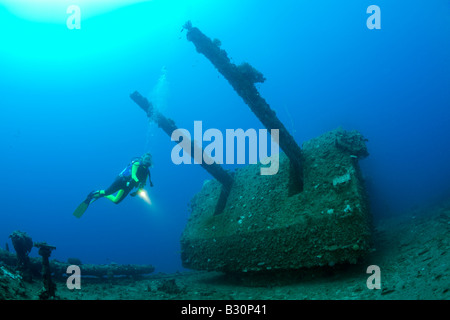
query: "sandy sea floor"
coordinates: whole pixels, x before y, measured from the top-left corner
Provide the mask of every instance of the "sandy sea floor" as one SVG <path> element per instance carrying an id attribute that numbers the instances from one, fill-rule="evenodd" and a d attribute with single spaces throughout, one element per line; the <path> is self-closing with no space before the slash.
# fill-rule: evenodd
<path id="1" fill-rule="evenodd" d="M 64 282 L 57 282 L 57 298 L 64 300 L 290 300 L 320 299 L 357 300 L 396 300 L 400 299 L 421 300 L 450 299 L 450 256 L 449 252 L 450 236 L 450 205 L 440 205 L 396 218 L 381 220 L 375 223 L 374 242 L 374 250 L 367 258 L 355 265 L 345 265 L 301 271 L 257 275 L 245 274 L 233 275 L 214 272 L 183 272 L 171 274 L 158 273 L 136 279 L 126 278 L 102 279 L 88 279 L 82 278 L 80 290 L 69 290 Z M 23 300 L 36 300 L 43 284 L 37 280 L 32 283 L 28 283 L 2 275 L 0 279 L 0 299 Z M 367 280 L 370 275 L 366 273 L 368 265 L 376 265 L 380 267 L 381 275 L 381 289 L 368 289 Z"/>

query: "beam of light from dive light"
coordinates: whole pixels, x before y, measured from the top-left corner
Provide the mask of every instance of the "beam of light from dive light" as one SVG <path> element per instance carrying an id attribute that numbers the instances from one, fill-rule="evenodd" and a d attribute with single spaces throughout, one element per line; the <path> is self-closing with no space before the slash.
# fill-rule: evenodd
<path id="1" fill-rule="evenodd" d="M 150 205 L 152 204 L 148 194 L 146 190 L 141 190 L 138 192 L 138 196 L 142 199 L 147 203 Z"/>

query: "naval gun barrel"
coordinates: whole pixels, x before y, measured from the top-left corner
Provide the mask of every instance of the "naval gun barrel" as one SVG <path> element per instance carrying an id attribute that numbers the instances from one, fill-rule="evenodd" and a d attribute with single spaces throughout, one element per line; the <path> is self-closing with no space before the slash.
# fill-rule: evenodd
<path id="1" fill-rule="evenodd" d="M 166 117 L 160 112 L 153 107 L 152 103 L 142 96 L 139 92 L 136 91 L 129 96 L 139 107 L 145 111 L 148 117 L 152 120 L 171 138 L 173 132 L 178 129 L 175 123 L 172 119 Z M 205 160 L 200 163 L 201 166 L 217 180 L 223 185 L 225 194 L 227 194 L 231 188 L 233 181 L 232 176 L 218 164 L 213 161 L 209 161 Z M 190 141 L 191 146 L 190 150 L 187 150 L 193 159 L 195 154 L 202 154 L 204 158 L 208 156 L 195 142 L 185 135 L 182 135 L 183 141 Z M 191 149 L 195 152 L 190 152 Z"/>
<path id="2" fill-rule="evenodd" d="M 220 48 L 220 41 L 216 40 L 213 41 L 205 35 L 197 28 L 192 26 L 188 21 L 184 26 L 187 31 L 187 39 L 195 45 L 197 51 L 205 56 L 227 80 L 265 127 L 271 132 L 271 129 L 279 129 L 279 144 L 281 148 L 289 158 L 297 186 L 302 190 L 303 184 L 302 150 L 265 100 L 259 93 L 254 84 L 258 82 L 264 82 L 265 79 L 263 75 L 249 64 L 245 63 L 238 66 L 232 63 L 227 55 L 226 51 Z"/>

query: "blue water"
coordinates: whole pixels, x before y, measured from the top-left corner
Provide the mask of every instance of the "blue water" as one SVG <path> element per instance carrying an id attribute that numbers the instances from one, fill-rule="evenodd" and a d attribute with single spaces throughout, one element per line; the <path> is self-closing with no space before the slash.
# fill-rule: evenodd
<path id="1" fill-rule="evenodd" d="M 358 129 L 368 140 L 369 157 L 360 162 L 368 187 L 375 219 L 397 215 L 447 194 L 450 189 L 450 7 L 447 1 L 420 2 L 402 1 L 268 1 L 264 0 L 190 1 L 161 1 L 129 1 L 113 10 L 91 10 L 86 1 L 54 1 L 55 13 L 36 6 L 26 12 L 13 1 L 0 1 L 0 138 L 2 178 L 0 198 L 0 246 L 10 242 L 7 236 L 15 230 L 25 231 L 36 241 L 45 241 L 57 247 L 51 257 L 64 261 L 70 257 L 78 257 L 85 263 L 121 263 L 154 264 L 156 271 L 169 272 L 181 270 L 179 239 L 189 215 L 188 202 L 210 176 L 198 165 L 173 165 L 170 155 L 174 144 L 156 125 L 149 125 L 144 113 L 128 96 L 135 90 L 158 101 L 162 112 L 180 127 L 193 131 L 193 120 L 202 120 L 204 129 L 263 128 L 259 121 L 207 59 L 199 54 L 181 31 L 182 24 L 189 20 L 211 38 L 218 38 L 234 63 L 249 62 L 268 79 L 257 87 L 299 144 L 340 126 L 348 130 Z M 153 154 L 154 166 L 151 170 L 154 188 L 147 188 L 152 202 L 151 206 L 138 198 L 127 197 L 119 206 L 104 199 L 93 204 L 81 219 L 73 218 L 72 212 L 91 190 L 107 187 L 132 158 L 147 151 Z M 78 4 L 81 10 L 81 30 L 69 30 L 66 25 L 68 4 Z M 381 7 L 381 30 L 368 30 L 366 8 L 373 3 Z"/>

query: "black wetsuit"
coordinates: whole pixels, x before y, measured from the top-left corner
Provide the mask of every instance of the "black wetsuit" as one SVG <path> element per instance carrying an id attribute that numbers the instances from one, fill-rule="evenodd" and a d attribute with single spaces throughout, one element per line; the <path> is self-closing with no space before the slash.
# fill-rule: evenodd
<path id="1" fill-rule="evenodd" d="M 105 190 L 105 194 L 101 196 L 107 196 L 113 194 L 122 189 L 124 193 L 120 199 L 115 203 L 117 204 L 121 202 L 129 193 L 134 188 L 138 186 L 138 182 L 132 179 L 131 174 L 131 167 L 129 175 L 119 174 L 116 178 L 114 182 Z M 148 178 L 151 182 L 150 177 L 150 172 L 148 167 L 143 165 L 139 164 L 138 171 L 137 169 L 136 175 L 140 182 L 145 183 Z M 134 164 L 130 164 L 131 166 Z M 129 183 L 127 187 L 128 181 Z"/>

